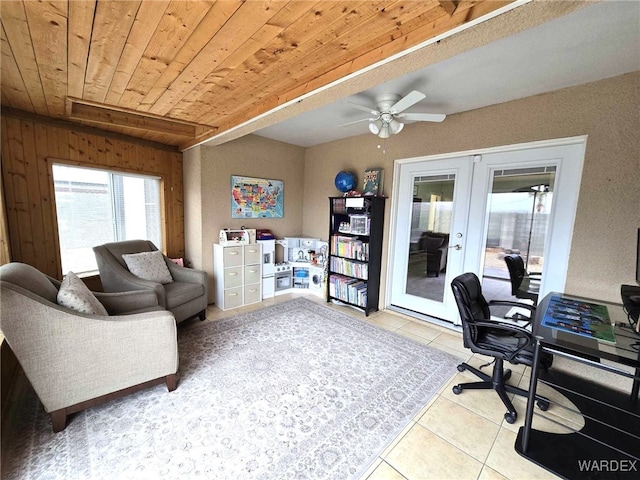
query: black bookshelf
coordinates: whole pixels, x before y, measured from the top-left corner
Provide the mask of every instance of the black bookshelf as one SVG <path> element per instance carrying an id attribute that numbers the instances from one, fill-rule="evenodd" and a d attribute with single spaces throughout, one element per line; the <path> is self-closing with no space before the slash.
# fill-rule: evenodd
<path id="1" fill-rule="evenodd" d="M 329 245 L 327 301 L 337 300 L 360 309 L 368 316 L 370 312 L 378 310 L 379 298 L 385 198 L 374 196 L 362 197 L 330 197 Z"/>

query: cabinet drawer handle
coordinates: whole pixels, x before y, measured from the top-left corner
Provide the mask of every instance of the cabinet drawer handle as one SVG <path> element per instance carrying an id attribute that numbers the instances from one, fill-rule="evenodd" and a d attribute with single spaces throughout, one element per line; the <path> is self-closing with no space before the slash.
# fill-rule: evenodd
<path id="1" fill-rule="evenodd" d="M 238 293 L 230 293 L 229 296 L 238 296 Z"/>
<path id="2" fill-rule="evenodd" d="M 255 269 L 253 269 L 248 271 L 251 273 L 255 273 L 258 271 Z"/>
<path id="3" fill-rule="evenodd" d="M 239 274 L 236 272 L 230 272 L 229 275 L 232 276 L 236 276 Z"/>
<path id="4" fill-rule="evenodd" d="M 230 254 L 228 255 L 237 255 L 240 253 L 236 251 L 232 251 L 228 253 Z"/>
<path id="5" fill-rule="evenodd" d="M 250 293 L 254 293 L 257 292 L 257 289 L 250 289 L 249 291 Z"/>

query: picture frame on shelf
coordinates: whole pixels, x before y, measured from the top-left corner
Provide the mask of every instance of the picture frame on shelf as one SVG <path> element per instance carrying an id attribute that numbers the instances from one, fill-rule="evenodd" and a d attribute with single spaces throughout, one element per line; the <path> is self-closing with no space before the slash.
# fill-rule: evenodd
<path id="1" fill-rule="evenodd" d="M 384 169 L 380 168 L 367 168 L 364 173 L 364 179 L 363 190 L 362 195 L 367 196 L 383 196 L 383 185 Z"/>

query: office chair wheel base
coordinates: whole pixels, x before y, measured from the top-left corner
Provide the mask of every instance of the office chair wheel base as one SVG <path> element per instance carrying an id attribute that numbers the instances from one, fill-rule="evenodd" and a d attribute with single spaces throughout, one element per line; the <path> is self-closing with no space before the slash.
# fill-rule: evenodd
<path id="1" fill-rule="evenodd" d="M 458 395 L 463 392 L 461 391 L 463 390 L 461 386 L 462 385 L 457 385 L 453 387 L 452 390 L 454 394 Z"/>
<path id="2" fill-rule="evenodd" d="M 464 372 L 466 370 L 466 366 L 465 368 L 464 364 L 460 364 L 457 366 L 457 370 L 460 372 Z"/>
<path id="3" fill-rule="evenodd" d="M 511 413 L 507 412 L 504 416 L 504 420 L 505 419 L 507 423 L 512 424 L 516 422 L 517 418 L 517 413 Z"/>
<path id="4" fill-rule="evenodd" d="M 539 409 L 543 411 L 547 411 L 549 407 L 549 402 L 547 401 L 540 400 L 536 402 L 536 404 L 539 408 Z"/>

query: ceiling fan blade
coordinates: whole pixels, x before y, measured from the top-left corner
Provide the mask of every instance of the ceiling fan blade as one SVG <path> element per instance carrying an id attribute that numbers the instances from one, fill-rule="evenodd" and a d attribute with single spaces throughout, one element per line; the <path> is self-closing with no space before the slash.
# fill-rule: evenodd
<path id="1" fill-rule="evenodd" d="M 364 118 L 366 119 L 361 119 L 338 125 L 341 127 L 350 125 L 366 121 L 373 121 L 376 119 L 374 118 Z"/>
<path id="2" fill-rule="evenodd" d="M 366 112 L 376 116 L 380 114 L 381 113 L 377 110 L 373 108 L 364 106 L 348 101 L 346 102 L 348 104 L 355 108 Z"/>
<path id="3" fill-rule="evenodd" d="M 399 113 L 412 106 L 427 97 L 422 93 L 414 90 L 401 99 L 390 108 L 390 113 L 395 114 Z"/>
<path id="4" fill-rule="evenodd" d="M 440 114 L 418 113 L 407 113 L 398 116 L 407 120 L 421 121 L 438 122 L 442 122 L 446 118 L 446 114 Z"/>

